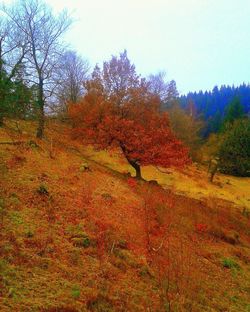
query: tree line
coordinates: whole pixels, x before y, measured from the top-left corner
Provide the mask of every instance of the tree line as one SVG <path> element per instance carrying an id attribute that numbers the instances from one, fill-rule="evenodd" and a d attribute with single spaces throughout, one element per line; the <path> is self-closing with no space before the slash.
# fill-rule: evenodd
<path id="1" fill-rule="evenodd" d="M 236 87 L 234 86 L 228 86 L 222 85 L 221 87 L 215 86 L 212 91 L 208 91 L 190 92 L 186 95 L 181 96 L 180 99 L 181 107 L 186 110 L 190 110 L 191 106 L 193 109 L 195 114 L 201 118 L 206 122 L 206 126 L 204 127 L 202 135 L 205 137 L 208 137 L 210 133 L 218 133 L 223 123 L 223 121 L 227 113 L 228 107 L 232 101 L 237 98 L 240 102 L 242 107 L 242 114 L 250 114 L 250 85 L 244 83 Z"/>

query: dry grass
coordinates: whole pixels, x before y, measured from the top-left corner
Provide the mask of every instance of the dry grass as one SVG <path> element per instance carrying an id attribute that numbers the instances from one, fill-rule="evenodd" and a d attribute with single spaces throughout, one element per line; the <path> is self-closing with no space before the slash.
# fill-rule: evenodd
<path id="1" fill-rule="evenodd" d="M 34 124 L 25 122 L 18 126 L 24 133 L 15 131 L 16 123 L 10 123 L 8 129 L 0 129 L 0 141 L 13 140 L 26 141 L 20 145 L 0 145 L 0 152 L 0 239 L 0 311 L 167 311 L 249 311 L 250 267 L 250 235 L 248 214 L 242 214 L 242 205 L 248 205 L 247 180 L 218 175 L 213 186 L 208 182 L 205 171 L 194 166 L 187 171 L 164 174 L 152 167 L 143 168 L 143 176 L 147 179 L 157 180 L 165 189 L 143 183 L 131 183 L 123 173 L 131 170 L 120 155 L 94 151 L 89 147 L 85 148 L 78 142 L 71 141 L 68 128 L 52 120 L 48 123 L 45 140 L 40 141 L 33 138 Z M 82 162 L 88 162 L 90 170 L 80 171 Z M 231 268 L 225 267 L 225 263 L 234 264 Z"/>

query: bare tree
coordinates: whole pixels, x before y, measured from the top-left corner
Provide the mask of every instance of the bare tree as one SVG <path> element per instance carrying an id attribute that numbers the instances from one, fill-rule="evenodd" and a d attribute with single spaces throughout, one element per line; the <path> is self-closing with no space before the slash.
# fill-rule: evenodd
<path id="1" fill-rule="evenodd" d="M 37 92 L 38 125 L 37 132 L 37 137 L 42 138 L 44 133 L 45 113 L 45 106 L 47 98 L 51 96 L 54 90 L 53 77 L 59 59 L 62 54 L 63 49 L 63 45 L 61 41 L 61 37 L 69 27 L 71 23 L 71 19 L 66 11 L 61 12 L 58 16 L 53 15 L 52 9 L 41 0 L 20 0 L 10 7 L 4 7 L 4 11 L 12 22 L 15 24 L 20 33 L 25 34 L 28 41 L 28 52 L 25 56 L 27 63 L 27 70 L 29 82 L 35 86 L 34 88 Z"/>
<path id="2" fill-rule="evenodd" d="M 158 95 L 163 102 L 164 102 L 168 95 L 168 82 L 165 81 L 166 73 L 163 71 L 161 71 L 156 74 L 153 74 L 149 75 L 148 79 L 149 87 L 151 92 Z"/>
<path id="3" fill-rule="evenodd" d="M 179 95 L 176 86 L 176 82 L 173 80 L 169 81 L 171 82 L 166 81 L 166 73 L 163 71 L 161 71 L 156 74 L 153 74 L 149 75 L 148 80 L 149 88 L 151 92 L 159 96 L 162 103 L 166 104 L 167 105 L 174 101 L 178 98 Z"/>
<path id="4" fill-rule="evenodd" d="M 0 72 L 3 68 L 4 64 L 10 80 L 16 73 L 19 67 L 22 63 L 25 55 L 27 53 L 27 49 L 28 45 L 27 38 L 25 35 L 18 33 L 16 29 L 11 22 L 1 17 L 0 24 L 0 61 L 1 59 L 0 68 Z"/>
<path id="5" fill-rule="evenodd" d="M 76 103 L 84 93 L 84 82 L 88 79 L 88 75 L 90 68 L 88 61 L 79 56 L 76 52 L 72 50 L 68 50 L 62 55 L 59 63 L 59 67 L 57 73 L 58 77 L 56 80 L 57 84 L 56 91 L 56 98 L 59 103 L 59 105 L 65 112 L 67 103 Z"/>

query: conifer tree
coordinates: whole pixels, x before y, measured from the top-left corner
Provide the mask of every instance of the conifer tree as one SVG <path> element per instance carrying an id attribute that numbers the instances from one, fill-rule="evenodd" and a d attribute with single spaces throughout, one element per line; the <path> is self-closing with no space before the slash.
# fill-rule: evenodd
<path id="1" fill-rule="evenodd" d="M 224 134 L 225 136 L 219 150 L 220 164 L 220 170 L 225 173 L 234 175 L 239 176 L 250 176 L 250 118 L 246 119 L 240 119 L 234 122 L 233 127 Z"/>
<path id="2" fill-rule="evenodd" d="M 243 107 L 240 101 L 239 97 L 235 97 L 228 106 L 227 110 L 226 111 L 226 115 L 224 119 L 224 123 L 228 123 L 232 124 L 234 121 L 234 120 L 242 118 L 244 114 Z"/>

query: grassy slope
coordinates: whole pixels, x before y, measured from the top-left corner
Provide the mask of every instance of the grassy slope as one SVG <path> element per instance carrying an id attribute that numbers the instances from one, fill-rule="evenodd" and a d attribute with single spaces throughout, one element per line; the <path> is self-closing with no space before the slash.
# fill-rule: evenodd
<path id="1" fill-rule="evenodd" d="M 208 175 L 205 167 L 195 164 L 185 169 L 182 172 L 171 169 L 166 170 L 162 169 L 158 170 L 152 166 L 144 167 L 142 170 L 143 177 L 147 180 L 155 180 L 164 187 L 174 189 L 178 193 L 194 198 L 199 199 L 206 197 L 214 197 L 230 201 L 243 208 L 245 207 L 250 209 L 250 191 L 249 193 L 250 178 L 242 178 L 218 174 L 215 176 L 213 185 L 209 182 Z M 134 171 L 119 154 L 111 154 L 104 151 L 95 151 L 90 147 L 83 149 L 86 156 L 102 164 L 119 172 L 129 172 L 133 175 Z M 164 170 L 168 173 L 163 173 Z"/>
<path id="2" fill-rule="evenodd" d="M 22 135 L 10 129 L 0 129 L 0 141 L 21 140 L 26 142 L 20 145 L 0 145 L 0 237 L 0 311 L 166 311 L 170 304 L 171 311 L 250 311 L 250 241 L 249 216 L 241 213 L 243 208 L 249 209 L 248 180 L 222 176 L 217 177 L 214 186 L 208 183 L 205 171 L 194 167 L 181 173 L 163 174 L 151 167 L 142 169 L 144 176 L 149 179 L 156 179 L 166 187 L 166 191 L 145 183 L 132 185 L 122 173 L 131 169 L 120 156 L 94 151 L 70 140 L 65 127 L 51 122 L 46 132 L 46 140 L 36 141 L 38 148 L 32 143 L 34 130 L 31 123 L 21 123 Z M 92 171 L 80 171 L 81 164 L 87 160 Z M 163 243 L 163 247 L 156 251 L 148 249 L 148 237 L 155 248 Z M 51 150 L 51 138 L 54 145 Z M 169 188 L 174 188 L 174 194 Z"/>

